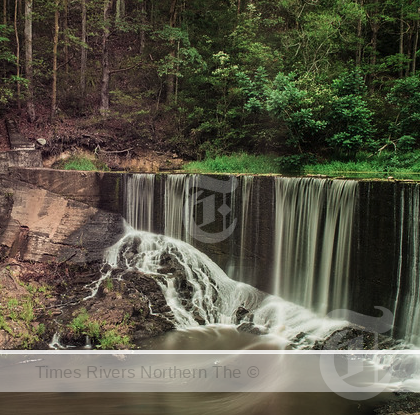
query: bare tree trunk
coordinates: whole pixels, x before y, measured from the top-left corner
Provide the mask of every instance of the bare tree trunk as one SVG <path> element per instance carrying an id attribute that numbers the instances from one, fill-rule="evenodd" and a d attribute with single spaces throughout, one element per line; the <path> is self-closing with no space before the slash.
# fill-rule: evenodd
<path id="1" fill-rule="evenodd" d="M 241 9 L 241 0 L 237 0 L 237 16 L 239 16 Z"/>
<path id="2" fill-rule="evenodd" d="M 140 38 L 140 49 L 139 53 L 141 54 L 144 52 L 146 41 L 146 33 L 145 29 L 146 23 L 146 0 L 142 0 L 140 5 L 141 9 L 140 11 L 141 17 L 140 16 L 141 21 Z"/>
<path id="3" fill-rule="evenodd" d="M 33 76 L 33 63 L 32 40 L 33 37 L 32 32 L 32 14 L 33 0 L 25 0 L 25 64 L 25 73 L 28 83 L 28 88 L 27 109 L 29 121 L 32 123 L 36 120 L 35 112 L 34 101 Z"/>
<path id="4" fill-rule="evenodd" d="M 3 23 L 6 28 L 7 25 L 7 0 L 3 0 Z M 6 78 L 6 63 L 7 62 L 3 61 L 3 78 Z"/>
<path id="5" fill-rule="evenodd" d="M 402 57 L 404 53 L 404 23 L 403 19 L 404 15 L 404 10 L 403 1 L 401 2 L 400 17 L 400 24 L 399 43 L 399 49 L 400 59 L 402 59 Z M 399 72 L 399 77 L 402 78 L 403 76 L 403 62 L 401 61 L 401 66 Z"/>
<path id="6" fill-rule="evenodd" d="M 377 42 L 379 29 L 380 25 L 378 13 L 378 0 L 375 0 L 373 4 L 374 4 L 373 16 L 372 16 L 370 25 L 371 25 L 372 34 L 371 39 L 371 53 L 370 60 L 371 70 L 369 78 L 373 80 L 376 70 L 375 65 L 376 67 L 377 55 Z"/>
<path id="7" fill-rule="evenodd" d="M 362 40 L 363 42 L 362 33 L 362 18 L 361 16 L 358 20 L 357 27 L 357 34 L 358 44 L 356 54 L 356 66 L 360 66 L 361 62 L 362 54 Z M 365 1 L 361 0 L 360 1 L 360 6 L 363 7 Z"/>
<path id="8" fill-rule="evenodd" d="M 166 94 L 167 92 L 166 99 L 167 103 L 170 103 L 172 100 L 174 95 L 175 79 L 175 74 L 168 74 L 166 81 Z M 170 8 L 170 16 L 169 23 L 170 27 L 175 27 L 177 15 L 176 10 L 177 0 L 172 0 Z M 170 54 L 173 61 L 176 53 L 175 50 L 175 42 L 171 40 L 171 50 Z"/>
<path id="9" fill-rule="evenodd" d="M 82 105 L 84 105 L 85 96 L 86 92 L 86 81 L 87 59 L 87 43 L 86 45 L 87 37 L 87 17 L 86 4 L 86 0 L 81 0 L 82 12 L 82 27 L 81 40 L 82 44 L 81 55 L 80 83 L 80 87 L 82 98 Z"/>
<path id="10" fill-rule="evenodd" d="M 68 75 L 69 71 L 69 59 L 68 38 L 68 0 L 64 0 L 64 19 L 63 23 L 64 41 L 64 49 L 65 69 L 66 75 Z"/>
<path id="11" fill-rule="evenodd" d="M 102 38 L 102 68 L 101 89 L 100 114 L 104 117 L 108 116 L 109 110 L 109 91 L 110 75 L 109 58 L 109 54 L 108 43 L 110 35 L 110 12 L 112 8 L 113 0 L 105 0 L 104 6 L 103 21 L 104 24 Z"/>
<path id="12" fill-rule="evenodd" d="M 119 22 L 125 15 L 125 1 L 123 0 L 116 0 L 116 13 L 115 18 L 116 22 Z"/>
<path id="13" fill-rule="evenodd" d="M 411 71 L 412 75 L 415 75 L 416 73 L 416 68 L 417 52 L 419 36 L 419 20 L 417 20 L 415 24 L 415 32 L 413 44 L 412 55 L 413 56 L 412 60 L 412 64 Z M 418 10 L 419 16 L 420 14 L 420 7 Z"/>
<path id="14" fill-rule="evenodd" d="M 17 24 L 18 10 L 18 0 L 15 0 L 14 19 L 14 27 L 16 42 L 16 62 L 17 92 L 17 104 L 19 111 L 21 108 L 21 104 L 20 97 L 21 93 L 20 82 L 19 77 L 20 79 L 20 43 Z"/>
<path id="15" fill-rule="evenodd" d="M 59 26 L 59 0 L 55 0 L 55 4 L 54 27 L 53 53 L 53 67 L 52 76 L 53 74 L 52 83 L 52 91 L 51 112 L 51 120 L 54 120 L 56 111 L 57 91 L 57 62 L 58 48 Z"/>

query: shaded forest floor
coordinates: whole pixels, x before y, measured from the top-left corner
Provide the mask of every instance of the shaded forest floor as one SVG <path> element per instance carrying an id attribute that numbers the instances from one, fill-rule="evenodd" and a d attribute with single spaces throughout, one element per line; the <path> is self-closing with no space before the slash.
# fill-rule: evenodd
<path id="1" fill-rule="evenodd" d="M 49 107 L 38 102 L 37 107 L 37 119 L 33 124 L 28 121 L 25 111 L 14 109 L 9 111 L 5 116 L 16 121 L 21 134 L 31 141 L 35 141 L 37 148 L 41 150 L 45 167 L 59 167 L 61 162 L 73 155 L 81 154 L 96 158 L 111 170 L 120 170 L 150 172 L 180 169 L 184 161 L 177 151 L 176 146 L 172 145 L 166 136 L 167 126 L 170 121 L 169 117 L 151 118 L 140 126 L 118 117 L 112 116 L 106 119 L 95 115 L 75 117 L 67 116 L 63 113 L 59 113 L 53 123 L 51 122 Z M 0 138 L 0 151 L 8 150 L 8 144 L 5 140 Z M 4 122 L 0 122 L 0 137 L 5 137 L 6 132 Z"/>

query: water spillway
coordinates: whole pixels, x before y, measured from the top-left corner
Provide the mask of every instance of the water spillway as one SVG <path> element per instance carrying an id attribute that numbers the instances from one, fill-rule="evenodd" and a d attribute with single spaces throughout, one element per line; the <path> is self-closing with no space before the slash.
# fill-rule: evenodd
<path id="1" fill-rule="evenodd" d="M 334 309 L 347 309 L 379 318 L 381 314 L 374 307 L 385 307 L 394 314 L 394 335 L 418 343 L 420 314 L 416 306 L 419 296 L 419 186 L 415 184 L 305 178 L 242 176 L 209 176 L 178 174 L 163 175 L 125 175 L 125 216 L 129 224 L 136 229 L 162 234 L 188 243 L 207 255 L 233 280 L 249 284 L 261 290 L 310 309 L 322 316 Z"/>

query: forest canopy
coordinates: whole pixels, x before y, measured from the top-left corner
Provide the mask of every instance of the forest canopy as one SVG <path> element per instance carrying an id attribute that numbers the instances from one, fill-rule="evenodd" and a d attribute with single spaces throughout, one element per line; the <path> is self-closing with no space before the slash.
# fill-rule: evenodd
<path id="1" fill-rule="evenodd" d="M 418 148 L 420 143 L 420 79 L 417 72 L 419 42 L 420 0 L 133 0 L 4 0 L 0 30 L 0 108 L 5 113 L 16 109 L 31 122 L 46 123 L 37 109 L 48 108 L 48 124 L 70 118 L 87 120 L 103 126 L 105 120 L 118 120 L 120 136 L 129 136 L 141 142 L 159 139 L 185 157 L 200 158 L 242 151 L 255 154 L 268 153 L 292 156 L 291 163 L 312 156 L 352 157 L 360 151 L 377 152 L 386 148 L 395 152 L 406 152 Z"/>

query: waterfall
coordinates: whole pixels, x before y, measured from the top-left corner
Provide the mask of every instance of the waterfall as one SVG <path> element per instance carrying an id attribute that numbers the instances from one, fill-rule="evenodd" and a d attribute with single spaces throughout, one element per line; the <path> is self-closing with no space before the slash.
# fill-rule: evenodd
<path id="1" fill-rule="evenodd" d="M 167 302 L 172 311 L 175 325 L 180 329 L 187 329 L 204 325 L 219 324 L 238 325 L 244 321 L 260 329 L 262 333 L 280 336 L 285 340 L 289 341 L 304 331 L 305 337 L 301 346 L 310 344 L 316 339 L 322 338 L 336 329 L 343 327 L 344 321 L 321 319 L 309 310 L 275 296 L 266 294 L 249 285 L 234 281 L 227 276 L 220 268 L 204 254 L 185 242 L 162 235 L 136 230 L 127 225 L 124 237 L 106 251 L 105 260 L 112 268 L 116 268 L 123 274 L 124 270 L 136 270 L 154 277 L 159 284 Z M 245 316 L 240 320 L 238 310 L 246 311 Z"/>
<path id="2" fill-rule="evenodd" d="M 124 212 L 126 219 L 130 225 L 137 229 L 152 231 L 153 227 L 154 192 L 155 184 L 155 174 L 137 174 L 135 175 L 124 175 L 125 212 Z"/>
<path id="3" fill-rule="evenodd" d="M 420 344 L 420 312 L 419 303 L 420 281 L 420 269 L 419 271 L 420 260 L 420 185 L 418 184 L 404 188 L 402 188 L 400 196 L 400 228 L 398 234 L 398 258 L 397 281 L 397 290 L 394 311 L 394 324 L 399 321 L 399 326 L 403 328 L 403 333 L 406 341 L 416 344 Z"/>
<path id="4" fill-rule="evenodd" d="M 353 181 L 301 178 L 280 178 L 275 178 L 275 241 L 274 245 L 275 261 L 273 279 L 273 293 L 324 315 L 331 309 L 345 309 L 348 305 L 348 288 L 353 219 L 355 206 L 357 182 Z"/>

